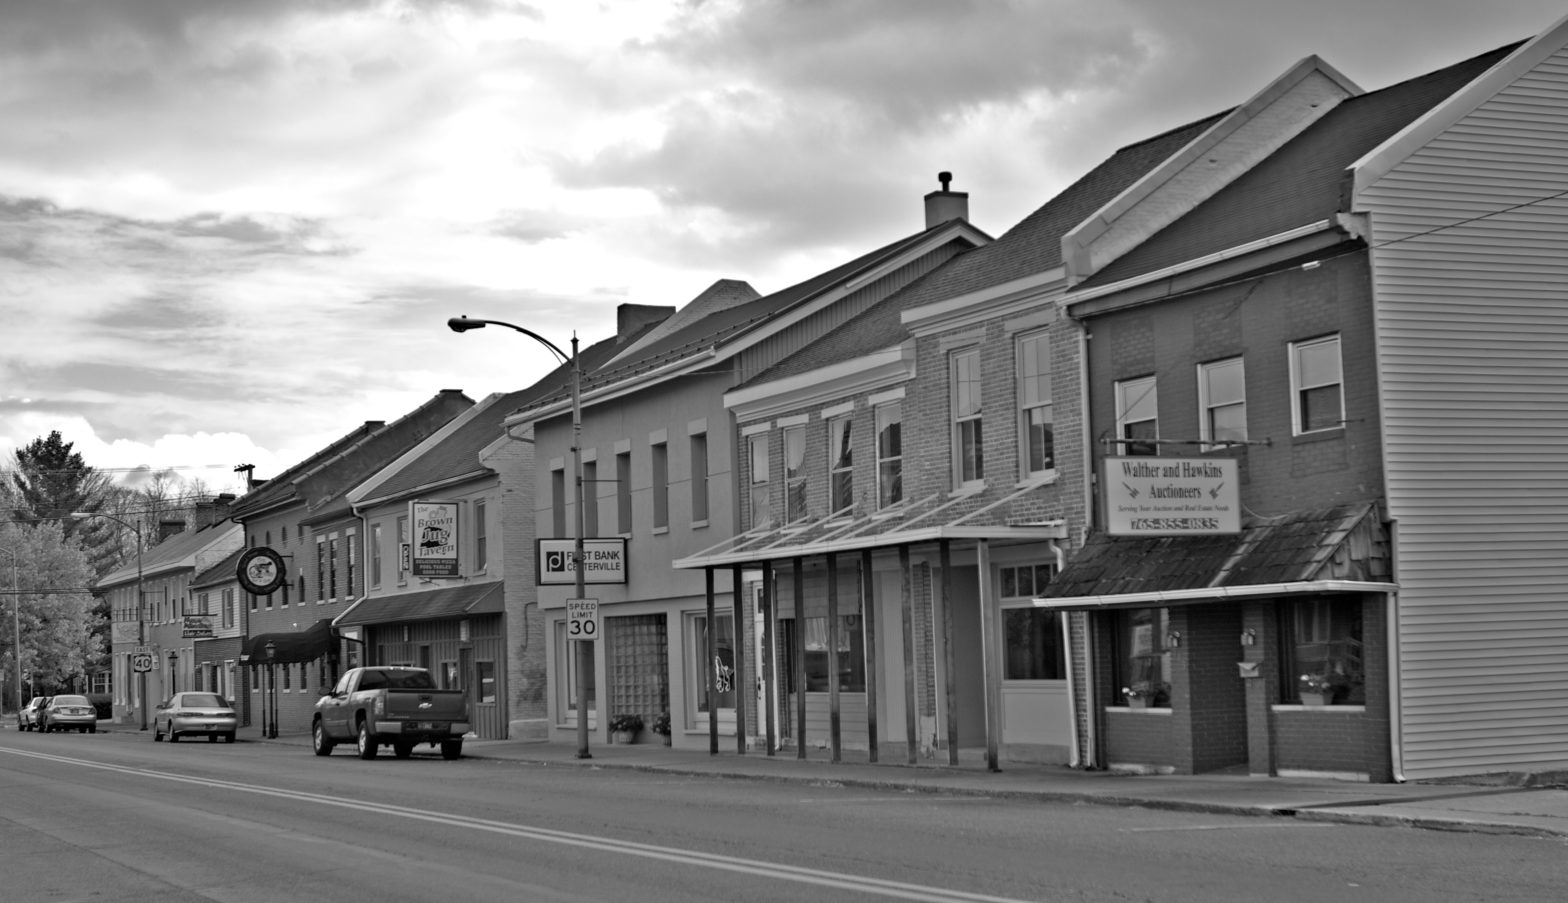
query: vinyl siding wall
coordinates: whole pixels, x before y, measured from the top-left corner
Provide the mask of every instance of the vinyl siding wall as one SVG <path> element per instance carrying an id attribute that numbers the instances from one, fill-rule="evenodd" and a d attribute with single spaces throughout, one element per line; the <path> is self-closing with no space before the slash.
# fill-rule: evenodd
<path id="1" fill-rule="evenodd" d="M 1568 197 L 1553 197 L 1568 187 L 1568 57 L 1559 52 L 1488 100 L 1362 192 L 1358 209 L 1370 212 L 1388 501 L 1398 525 L 1399 639 L 1404 771 L 1409 778 L 1560 767 L 1568 760 L 1568 308 Z"/>

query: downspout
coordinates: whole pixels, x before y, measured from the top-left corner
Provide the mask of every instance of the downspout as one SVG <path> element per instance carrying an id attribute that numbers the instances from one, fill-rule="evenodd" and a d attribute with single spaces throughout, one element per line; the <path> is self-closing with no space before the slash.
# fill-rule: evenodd
<path id="1" fill-rule="evenodd" d="M 1089 391 L 1089 349 L 1090 335 L 1085 322 L 1068 314 L 1068 319 L 1077 327 L 1078 387 L 1081 429 L 1080 437 L 1084 474 L 1081 482 L 1083 494 L 1083 521 L 1080 531 L 1080 546 L 1086 541 L 1095 522 L 1094 485 L 1095 481 Z M 1099 760 L 1098 745 L 1098 710 L 1095 677 L 1096 664 L 1095 655 L 1094 618 L 1087 612 L 1081 616 L 1083 628 L 1083 656 L 1084 674 L 1082 699 L 1085 705 L 1083 750 L 1088 759 L 1075 763 L 1084 768 L 1093 768 Z M 1056 546 L 1059 573 L 1065 565 L 1065 552 Z M 1063 618 L 1064 631 L 1068 629 L 1068 616 Z M 1077 722 L 1076 715 L 1073 720 L 1073 729 L 1076 734 Z M 1075 742 L 1074 757 L 1078 757 L 1078 744 Z M 1073 671 L 1069 667 L 1069 680 Z"/>
<path id="2" fill-rule="evenodd" d="M 1388 653 L 1388 684 L 1390 745 L 1392 778 L 1395 783 L 1406 783 L 1403 765 L 1402 706 L 1402 695 L 1398 601 L 1398 591 L 1385 594 L 1386 617 L 1385 622 Z M 1391 571 L 1391 579 L 1397 587 L 1399 583 L 1398 562 L 1398 523 L 1392 519 L 1389 523 Z"/>

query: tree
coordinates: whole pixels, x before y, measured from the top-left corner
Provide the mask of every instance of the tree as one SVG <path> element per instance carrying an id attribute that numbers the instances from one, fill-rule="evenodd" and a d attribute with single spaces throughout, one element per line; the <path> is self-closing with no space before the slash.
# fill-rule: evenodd
<path id="1" fill-rule="evenodd" d="M 62 523 L 53 521 L 30 525 L 0 524 L 0 546 L 15 552 L 18 595 L 3 597 L 14 601 L 20 629 L 20 649 L 23 675 L 36 675 L 37 686 L 46 690 L 75 689 L 93 663 L 100 662 L 104 654 L 101 632 L 94 630 L 93 600 L 87 589 L 95 577 L 84 552 L 73 540 L 67 539 Z M 13 630 L 3 630 L 5 654 L 1 667 L 8 702 L 15 700 L 16 647 L 11 640 Z M 1 555 L 5 589 L 10 590 L 9 555 Z"/>
<path id="2" fill-rule="evenodd" d="M 66 442 L 57 430 L 14 451 L 15 470 L 10 477 L 18 498 L 15 508 L 15 519 L 25 523 L 35 523 L 66 518 L 71 512 L 96 510 L 111 487 L 109 479 L 86 464 L 81 454 L 73 451 L 74 443 Z M 63 520 L 67 536 L 75 531 L 75 523 Z"/>

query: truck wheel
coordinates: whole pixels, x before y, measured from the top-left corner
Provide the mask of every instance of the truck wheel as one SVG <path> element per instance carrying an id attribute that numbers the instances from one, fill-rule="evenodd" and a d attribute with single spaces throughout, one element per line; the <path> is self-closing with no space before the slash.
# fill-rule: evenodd
<path id="1" fill-rule="evenodd" d="M 318 756 L 326 756 L 330 755 L 335 744 L 326 734 L 323 722 L 318 718 L 312 725 L 312 746 L 314 754 Z M 232 741 L 234 735 L 230 734 L 228 738 Z"/>
<path id="2" fill-rule="evenodd" d="M 370 760 L 376 758 L 378 750 L 376 740 L 372 734 L 368 724 L 368 720 L 362 719 L 358 722 L 357 743 L 357 750 L 359 758 L 363 760 Z"/>
<path id="3" fill-rule="evenodd" d="M 440 745 L 442 757 L 447 760 L 453 760 L 461 758 L 462 752 L 462 738 L 455 739 L 443 740 Z"/>
<path id="4" fill-rule="evenodd" d="M 406 741 L 396 741 L 392 744 L 395 757 L 401 759 L 407 759 L 412 755 L 414 748 L 414 744 Z"/>

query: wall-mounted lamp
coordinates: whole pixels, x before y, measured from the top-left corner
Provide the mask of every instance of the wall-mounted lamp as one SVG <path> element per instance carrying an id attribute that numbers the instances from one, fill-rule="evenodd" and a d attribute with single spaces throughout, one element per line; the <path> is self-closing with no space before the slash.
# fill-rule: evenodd
<path id="1" fill-rule="evenodd" d="M 1177 648 L 1181 646 L 1182 635 L 1180 631 L 1170 631 L 1166 637 L 1166 642 L 1167 648 Z"/>
<path id="2" fill-rule="evenodd" d="M 1256 630 L 1252 628 L 1247 628 L 1240 634 L 1240 644 L 1243 646 L 1251 646 L 1256 644 Z"/>

